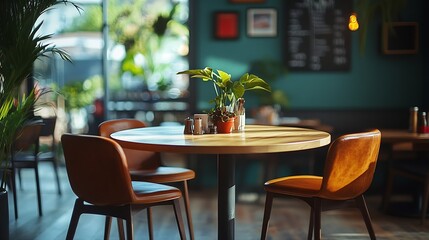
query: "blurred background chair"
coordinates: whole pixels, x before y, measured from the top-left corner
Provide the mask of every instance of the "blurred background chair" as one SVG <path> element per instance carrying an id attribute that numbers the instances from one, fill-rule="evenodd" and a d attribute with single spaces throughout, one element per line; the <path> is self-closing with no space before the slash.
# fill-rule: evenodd
<path id="1" fill-rule="evenodd" d="M 37 155 L 38 162 L 44 162 L 51 163 L 53 168 L 56 181 L 58 194 L 61 195 L 61 189 L 58 170 L 57 154 L 56 149 L 55 129 L 56 123 L 56 117 L 50 117 L 48 118 L 41 118 L 42 127 L 39 136 L 38 147 L 39 151 Z M 22 190 L 22 185 L 21 172 L 19 168 L 17 173 L 19 180 L 20 187 Z M 33 154 L 27 154 L 25 157 L 27 161 L 34 160 Z M 23 156 L 21 153 L 21 157 Z"/>
<path id="2" fill-rule="evenodd" d="M 78 223 L 80 215 L 84 213 L 106 215 L 106 220 L 105 239 L 109 238 L 110 230 L 111 216 L 126 220 L 127 239 L 133 239 L 132 208 L 145 208 L 158 205 L 163 205 L 168 204 L 173 206 L 181 240 L 186 238 L 180 208 L 179 200 L 182 194 L 179 189 L 169 186 L 159 184 L 144 182 L 132 182 L 130 177 L 124 152 L 119 144 L 112 140 L 107 138 L 96 136 L 64 134 L 61 139 L 63 148 L 67 172 L 71 187 L 73 191 L 77 196 L 66 239 L 73 239 Z"/>
<path id="3" fill-rule="evenodd" d="M 411 179 L 413 186 L 416 182 L 422 184 L 417 186 L 417 201 L 409 205 L 414 209 L 405 209 L 406 213 L 412 215 L 415 210 L 420 216 L 421 223 L 424 225 L 427 214 L 429 198 L 429 143 L 421 143 L 399 143 L 392 146 L 387 173 L 387 178 L 385 192 L 383 197 L 382 206 L 383 209 L 386 213 L 393 201 L 394 195 L 393 187 L 394 185 L 395 179 Z M 407 186 L 408 189 L 413 189 Z"/>
<path id="4" fill-rule="evenodd" d="M 270 217 L 273 200 L 276 197 L 295 197 L 304 201 L 311 206 L 311 210 L 308 239 L 312 239 L 313 231 L 315 239 L 321 239 L 321 212 L 324 211 L 347 207 L 357 207 L 360 211 L 363 217 L 371 239 L 376 239 L 369 214 L 363 194 L 369 187 L 372 181 L 379 153 L 381 138 L 381 134 L 379 130 L 373 130 L 368 132 L 344 135 L 335 140 L 330 146 L 327 154 L 323 176 L 303 175 L 284 177 L 271 180 L 265 183 L 266 199 L 262 229 L 261 239 L 266 239 L 268 225 Z"/>
<path id="5" fill-rule="evenodd" d="M 42 118 L 43 124 L 40 135 L 39 141 L 39 145 L 38 162 L 46 162 L 51 163 L 53 168 L 57 185 L 57 190 L 59 195 L 63 194 L 61 193 L 61 187 L 58 170 L 57 147 L 57 142 L 55 137 L 56 117 L 51 117 L 47 118 Z"/>
<path id="6" fill-rule="evenodd" d="M 17 196 L 16 177 L 17 173 L 20 169 L 27 168 L 34 169 L 36 186 L 39 216 L 43 215 L 42 211 L 42 207 L 40 187 L 38 164 L 39 140 L 40 133 L 43 125 L 43 121 L 37 121 L 24 126 L 22 130 L 18 134 L 14 142 L 12 147 L 11 160 L 11 180 L 13 192 L 14 209 L 15 213 L 15 219 L 19 218 L 18 217 Z M 21 185 L 21 179 L 20 182 Z"/>
<path id="7" fill-rule="evenodd" d="M 191 211 L 190 207 L 187 181 L 195 178 L 195 172 L 189 169 L 178 167 L 172 167 L 164 166 L 161 161 L 161 157 L 160 153 L 156 152 L 143 151 L 130 149 L 124 149 L 132 181 L 145 181 L 159 183 L 182 183 L 182 188 L 186 215 L 190 237 L 191 240 L 194 239 L 194 235 L 193 228 Z M 118 131 L 135 128 L 147 127 L 143 122 L 136 119 L 116 119 L 102 122 L 99 126 L 99 135 L 110 138 L 111 134 Z M 151 211 L 148 207 L 148 217 L 150 223 L 151 221 Z M 150 235 L 152 235 L 152 231 L 150 229 Z"/>

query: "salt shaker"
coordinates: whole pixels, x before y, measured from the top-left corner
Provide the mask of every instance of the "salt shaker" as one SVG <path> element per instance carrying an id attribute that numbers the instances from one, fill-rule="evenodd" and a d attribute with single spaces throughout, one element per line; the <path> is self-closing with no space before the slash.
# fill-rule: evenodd
<path id="1" fill-rule="evenodd" d="M 409 131 L 413 133 L 416 133 L 418 129 L 418 112 L 419 108 L 417 107 L 414 107 L 410 108 L 409 125 Z"/>
<path id="2" fill-rule="evenodd" d="M 192 119 L 189 117 L 188 116 L 185 120 L 185 123 L 184 134 L 192 134 L 193 132 L 193 119 Z"/>
<path id="3" fill-rule="evenodd" d="M 194 125 L 193 134 L 195 135 L 199 135 L 203 134 L 202 118 L 195 118 L 194 121 Z"/>
<path id="4" fill-rule="evenodd" d="M 217 126 L 213 125 L 209 125 L 209 133 L 212 134 L 217 134 Z"/>

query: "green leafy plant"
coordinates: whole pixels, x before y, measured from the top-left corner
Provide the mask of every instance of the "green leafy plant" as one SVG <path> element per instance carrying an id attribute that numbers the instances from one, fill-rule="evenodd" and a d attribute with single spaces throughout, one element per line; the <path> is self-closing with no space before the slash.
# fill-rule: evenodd
<path id="1" fill-rule="evenodd" d="M 64 87 L 59 90 L 59 94 L 63 96 L 65 100 L 65 107 L 66 111 L 70 111 L 72 109 L 78 109 L 83 108 L 92 104 L 97 97 L 97 91 L 102 88 L 102 76 L 97 75 L 82 81 L 75 81 L 64 85 Z"/>
<path id="2" fill-rule="evenodd" d="M 170 76 L 171 68 L 171 59 L 166 61 L 165 53 L 179 60 L 185 59 L 187 53 L 183 53 L 183 51 L 171 50 L 171 44 L 178 47 L 174 49 L 182 49 L 179 44 L 188 45 L 189 31 L 181 16 L 183 16 L 185 3 L 181 3 L 177 1 L 164 1 L 134 0 L 130 2 L 121 0 L 108 0 L 108 13 L 109 17 L 108 21 L 110 37 L 114 42 L 123 45 L 125 49 L 126 55 L 122 62 L 118 75 L 130 74 L 138 80 L 147 85 L 151 86 L 151 91 L 156 89 L 161 91 L 168 90 L 172 84 Z M 86 8 L 83 16 L 76 18 L 70 28 L 64 30 L 65 32 L 88 31 L 99 32 L 102 25 L 102 13 L 100 5 L 93 5 L 90 7 Z"/>
<path id="3" fill-rule="evenodd" d="M 10 162 L 6 161 L 9 157 L 14 139 L 15 139 L 20 128 L 23 126 L 31 119 L 35 104 L 40 95 L 36 93 L 34 89 L 33 89 L 28 96 L 24 95 L 18 98 L 19 99 L 10 97 L 1 104 L 0 109 L 0 133 L 1 137 L 0 144 L 0 169 L 4 171 L 4 173 L 9 173 L 9 163 Z M 0 180 L 0 191 L 5 188 L 6 179 L 7 175 L 3 173 Z"/>
<path id="4" fill-rule="evenodd" d="M 10 164 L 9 159 L 12 144 L 15 138 L 21 129 L 32 117 L 36 108 L 35 105 L 39 97 L 43 92 L 39 91 L 34 87 L 28 91 L 28 96 L 22 94 L 21 87 L 25 81 L 30 80 L 34 61 L 40 57 L 45 56 L 49 53 L 57 54 L 66 60 L 71 60 L 65 52 L 46 42 L 51 36 L 37 33 L 42 26 L 43 21 L 36 24 L 39 17 L 44 13 L 57 4 L 65 4 L 69 3 L 79 9 L 78 6 L 66 0 L 15 0 L 13 1 L 0 1 L 0 20 L 1 24 L 0 33 L 0 140 L 0 169 L 3 173 L 0 180 L 0 191 L 5 189 L 5 181 L 8 173 L 7 169 Z"/>
<path id="5" fill-rule="evenodd" d="M 242 98 L 247 90 L 263 90 L 271 93 L 271 89 L 268 83 L 259 77 L 255 75 L 247 73 L 243 74 L 237 81 L 232 80 L 231 75 L 225 71 L 219 70 L 213 70 L 212 68 L 206 67 L 207 68 L 188 70 L 179 72 L 178 74 L 187 74 L 192 78 L 199 78 L 206 82 L 212 82 L 216 96 L 211 102 L 214 103 L 214 108 L 210 110 L 209 114 L 213 122 L 222 121 L 226 121 L 231 117 L 235 117 L 234 110 L 237 99 Z"/>

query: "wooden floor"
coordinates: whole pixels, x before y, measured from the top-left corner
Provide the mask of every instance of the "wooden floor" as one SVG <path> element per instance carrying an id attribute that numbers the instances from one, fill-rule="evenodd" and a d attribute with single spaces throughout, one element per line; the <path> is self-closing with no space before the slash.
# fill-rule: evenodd
<path id="1" fill-rule="evenodd" d="M 44 240 L 65 239 L 66 234 L 75 198 L 69 186 L 65 171 L 61 169 L 61 176 L 63 195 L 58 197 L 50 166 L 42 166 L 41 173 L 43 216 L 38 217 L 36 195 L 33 172 L 29 170 L 23 170 L 23 189 L 18 191 L 18 205 L 20 214 L 18 220 L 14 220 L 12 197 L 9 193 L 10 209 L 10 240 L 28 240 L 35 239 Z M 306 239 L 309 212 L 309 208 L 303 203 L 297 200 L 289 199 L 275 201 L 269 229 L 269 239 Z M 368 196 L 367 201 L 372 217 L 377 239 L 388 239 L 409 240 L 429 239 L 429 220 L 426 226 L 422 226 L 417 219 L 397 217 L 383 214 L 379 210 L 380 196 Z M 196 239 L 201 240 L 217 239 L 216 189 L 201 191 L 191 190 L 190 196 Z M 369 239 L 363 222 L 359 213 L 354 210 L 345 210 L 322 213 L 322 238 L 327 239 Z M 240 200 L 237 204 L 236 215 L 236 240 L 243 240 L 259 239 L 264 205 L 264 196 L 248 195 L 252 197 L 258 197 L 256 201 L 248 202 Z M 170 240 L 179 239 L 172 209 L 167 206 L 153 208 L 154 219 L 155 239 L 160 240 Z M 103 230 L 104 218 L 100 216 L 88 215 L 82 215 L 78 227 L 75 239 L 103 239 Z M 135 239 L 148 239 L 145 216 L 145 211 L 134 214 Z M 111 239 L 118 239 L 117 230 L 114 224 L 111 235 Z"/>

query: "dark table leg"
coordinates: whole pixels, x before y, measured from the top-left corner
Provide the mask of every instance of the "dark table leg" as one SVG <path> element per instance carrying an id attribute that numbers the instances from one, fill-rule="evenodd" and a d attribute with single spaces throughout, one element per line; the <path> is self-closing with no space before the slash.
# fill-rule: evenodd
<path id="1" fill-rule="evenodd" d="M 235 185 L 235 159 L 233 156 L 223 155 L 218 155 L 217 161 L 218 163 L 218 239 L 227 240 L 233 240 L 235 231 L 234 232 L 235 222 L 235 192 L 236 194 Z"/>

